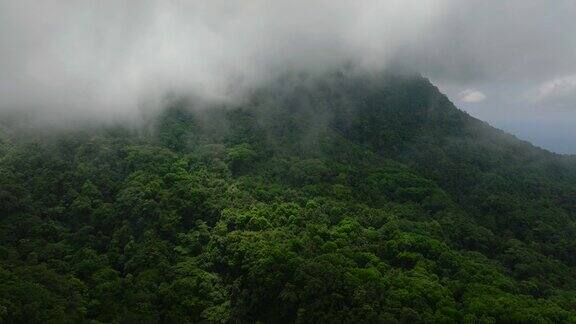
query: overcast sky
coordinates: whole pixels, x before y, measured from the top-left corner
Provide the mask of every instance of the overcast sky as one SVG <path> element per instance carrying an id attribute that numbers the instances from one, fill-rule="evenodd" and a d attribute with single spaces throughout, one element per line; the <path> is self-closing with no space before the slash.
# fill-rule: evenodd
<path id="1" fill-rule="evenodd" d="M 0 0 L 0 111 L 34 110 L 47 119 L 136 119 L 143 106 L 155 106 L 166 92 L 191 94 L 210 100 L 230 100 L 247 88 L 253 87 L 286 70 L 295 68 L 319 72 L 336 68 L 347 62 L 373 70 L 400 63 L 413 68 L 429 78 L 461 108 L 494 125 L 554 151 L 576 153 L 576 1 L 570 0 L 230 0 L 196 1 L 192 0 Z"/>

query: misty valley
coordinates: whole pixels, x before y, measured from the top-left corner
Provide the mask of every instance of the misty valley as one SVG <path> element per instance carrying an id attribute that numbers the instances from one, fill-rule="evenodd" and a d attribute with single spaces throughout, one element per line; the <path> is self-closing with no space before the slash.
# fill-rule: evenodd
<path id="1" fill-rule="evenodd" d="M 237 103 L 198 107 L 193 99 L 172 98 L 162 110 L 137 126 L 120 123 L 52 130 L 26 128 L 26 120 L 4 119 L 0 131 L 0 322 L 7 323 L 396 323 L 551 323 L 576 322 L 576 157 L 548 152 L 494 128 L 456 108 L 435 86 L 422 76 L 390 73 L 354 73 L 343 71 L 317 76 L 290 74 L 257 89 Z"/>

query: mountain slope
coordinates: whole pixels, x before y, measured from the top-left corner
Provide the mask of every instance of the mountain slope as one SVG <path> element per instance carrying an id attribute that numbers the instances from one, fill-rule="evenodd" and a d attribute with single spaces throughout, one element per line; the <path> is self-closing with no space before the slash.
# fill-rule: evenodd
<path id="1" fill-rule="evenodd" d="M 478 220 L 500 235 L 516 238 L 547 241 L 556 234 L 563 233 L 563 237 L 569 239 L 575 235 L 573 221 L 576 216 L 576 168 L 573 160 L 547 152 L 495 129 L 457 109 L 425 79 L 414 77 L 385 76 L 365 77 L 359 79 L 338 76 L 322 83 L 308 93 L 294 93 L 293 98 L 316 97 L 323 98 L 315 106 L 328 108 L 331 114 L 330 127 L 351 141 L 368 148 L 384 157 L 406 164 L 423 176 L 432 179 L 445 190 Z M 560 256 L 574 266 L 573 253 L 561 247 L 549 247 L 550 254 L 560 248 L 565 255 Z M 544 217 L 554 218 L 546 220 L 547 225 L 556 224 L 545 233 L 534 233 Z M 557 242 L 575 247 L 573 239 L 571 242 Z"/>
<path id="2" fill-rule="evenodd" d="M 4 136 L 0 144 L 0 318 L 8 322 L 82 321 L 119 322 L 556 322 L 576 321 L 575 225 L 576 201 L 576 163 L 565 157 L 555 155 L 513 138 L 459 111 L 426 80 L 415 76 L 333 74 L 318 78 L 292 74 L 256 91 L 236 106 L 197 110 L 187 101 L 176 102 L 142 130 L 110 127 L 81 132 L 65 132 L 48 136 Z"/>

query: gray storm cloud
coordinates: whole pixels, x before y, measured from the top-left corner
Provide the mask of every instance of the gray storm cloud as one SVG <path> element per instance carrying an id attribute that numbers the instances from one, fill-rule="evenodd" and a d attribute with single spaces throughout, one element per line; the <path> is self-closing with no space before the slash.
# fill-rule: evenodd
<path id="1" fill-rule="evenodd" d="M 195 95 L 207 100 L 228 100 L 284 71 L 293 69 L 320 72 L 349 63 L 368 69 L 380 69 L 392 64 L 409 66 L 437 81 L 462 87 L 458 92 L 471 88 L 482 88 L 483 83 L 526 83 L 539 90 L 544 83 L 576 72 L 576 39 L 569 31 L 576 28 L 576 2 L 559 0 L 554 2 L 530 0 L 382 0 L 347 1 L 313 0 L 222 0 L 200 1 L 168 0 L 112 1 L 0 0 L 0 111 L 32 110 L 45 115 L 107 119 L 125 117 L 134 118 L 144 106 L 155 106 L 167 92 Z"/>

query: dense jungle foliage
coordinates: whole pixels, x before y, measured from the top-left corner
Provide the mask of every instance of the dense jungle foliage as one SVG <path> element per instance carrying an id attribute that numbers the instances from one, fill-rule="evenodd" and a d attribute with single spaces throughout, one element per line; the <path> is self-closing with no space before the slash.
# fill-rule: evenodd
<path id="1" fill-rule="evenodd" d="M 142 127 L 105 126 L 73 131 L 23 132 L 4 124 L 0 137 L 0 322 L 11 323 L 190 323 L 194 322 L 405 323 L 576 323 L 576 159 L 553 154 L 501 132 L 455 108 L 432 84 L 420 77 L 389 74 L 369 75 L 334 73 L 319 79 L 300 75 L 287 76 L 251 94 L 242 104 L 196 109 L 191 101 L 176 101 Z"/>

